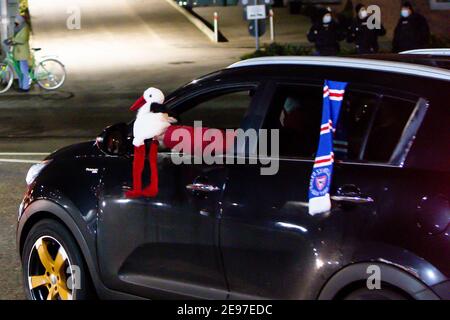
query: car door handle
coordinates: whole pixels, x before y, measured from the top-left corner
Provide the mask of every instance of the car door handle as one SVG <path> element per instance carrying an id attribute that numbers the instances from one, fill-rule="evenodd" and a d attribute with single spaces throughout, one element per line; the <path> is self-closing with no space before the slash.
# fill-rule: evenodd
<path id="1" fill-rule="evenodd" d="M 202 183 L 192 183 L 194 184 L 190 184 L 186 185 L 186 189 L 190 191 L 199 192 L 215 192 L 220 190 L 220 188 L 216 186 Z"/>
<path id="2" fill-rule="evenodd" d="M 373 198 L 369 197 L 359 196 L 353 196 L 337 195 L 333 195 L 335 196 L 331 196 L 331 198 L 333 201 L 342 202 L 355 203 L 359 204 L 364 203 L 372 203 L 374 202 Z"/>
<path id="3" fill-rule="evenodd" d="M 374 201 L 371 197 L 364 195 L 358 187 L 352 184 L 346 184 L 340 187 L 339 187 L 335 195 L 331 196 L 331 200 L 338 202 L 342 202 L 358 204 L 369 203 L 373 203 Z"/>

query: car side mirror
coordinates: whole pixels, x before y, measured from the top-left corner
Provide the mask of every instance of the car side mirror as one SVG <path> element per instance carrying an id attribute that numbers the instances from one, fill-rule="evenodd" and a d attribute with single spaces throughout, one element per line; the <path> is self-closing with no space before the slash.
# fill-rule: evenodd
<path id="1" fill-rule="evenodd" d="M 129 134 L 129 126 L 125 123 L 119 123 L 108 127 L 104 129 L 102 133 L 96 138 L 96 145 L 101 151 L 107 155 L 114 156 L 121 156 L 129 154 L 131 149 L 131 141 L 132 137 Z"/>

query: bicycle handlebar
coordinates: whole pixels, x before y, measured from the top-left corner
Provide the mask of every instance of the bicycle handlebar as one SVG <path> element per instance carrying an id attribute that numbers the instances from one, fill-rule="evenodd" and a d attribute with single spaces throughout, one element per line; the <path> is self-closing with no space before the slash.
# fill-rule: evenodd
<path id="1" fill-rule="evenodd" d="M 4 44 L 8 46 L 12 46 L 10 47 L 17 45 L 23 45 L 23 43 L 15 42 L 14 41 L 10 39 L 7 39 L 3 41 Z"/>

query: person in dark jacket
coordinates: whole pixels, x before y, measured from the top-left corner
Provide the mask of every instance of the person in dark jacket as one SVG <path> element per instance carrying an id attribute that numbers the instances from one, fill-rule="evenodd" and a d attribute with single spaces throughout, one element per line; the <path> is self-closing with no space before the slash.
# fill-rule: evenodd
<path id="1" fill-rule="evenodd" d="M 415 12 L 412 6 L 409 2 L 405 2 L 401 9 L 401 17 L 395 29 L 393 43 L 393 52 L 398 52 L 416 49 L 425 48 L 429 45 L 430 37 L 430 33 L 429 26 L 425 17 Z"/>
<path id="2" fill-rule="evenodd" d="M 318 55 L 325 56 L 331 56 L 339 54 L 340 47 L 339 42 L 343 40 L 345 37 L 337 22 L 334 21 L 330 9 L 325 9 L 319 14 L 320 18 L 318 21 L 315 21 L 308 34 L 307 37 L 309 41 L 315 44 L 316 52 Z"/>
<path id="3" fill-rule="evenodd" d="M 357 54 L 364 54 L 377 53 L 379 49 L 378 41 L 378 37 L 386 35 L 386 31 L 382 24 L 379 28 L 368 26 L 369 15 L 365 6 L 359 3 L 355 8 L 357 16 L 350 28 L 349 28 L 347 36 L 347 42 L 351 43 L 355 43 Z"/>

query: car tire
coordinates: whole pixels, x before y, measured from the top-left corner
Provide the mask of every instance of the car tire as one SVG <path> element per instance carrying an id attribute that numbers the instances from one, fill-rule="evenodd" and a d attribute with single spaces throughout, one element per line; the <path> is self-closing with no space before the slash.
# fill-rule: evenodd
<path id="1" fill-rule="evenodd" d="M 376 289 L 370 290 L 367 288 L 360 288 L 350 293 L 343 298 L 343 300 L 408 300 L 407 296 L 395 290 L 388 288 Z"/>
<path id="2" fill-rule="evenodd" d="M 44 219 L 35 224 L 31 229 L 27 236 L 23 247 L 22 256 L 22 269 L 25 292 L 28 299 L 33 300 L 83 300 L 96 297 L 95 296 L 89 273 L 79 248 L 73 237 L 66 227 L 54 220 L 50 219 Z"/>

